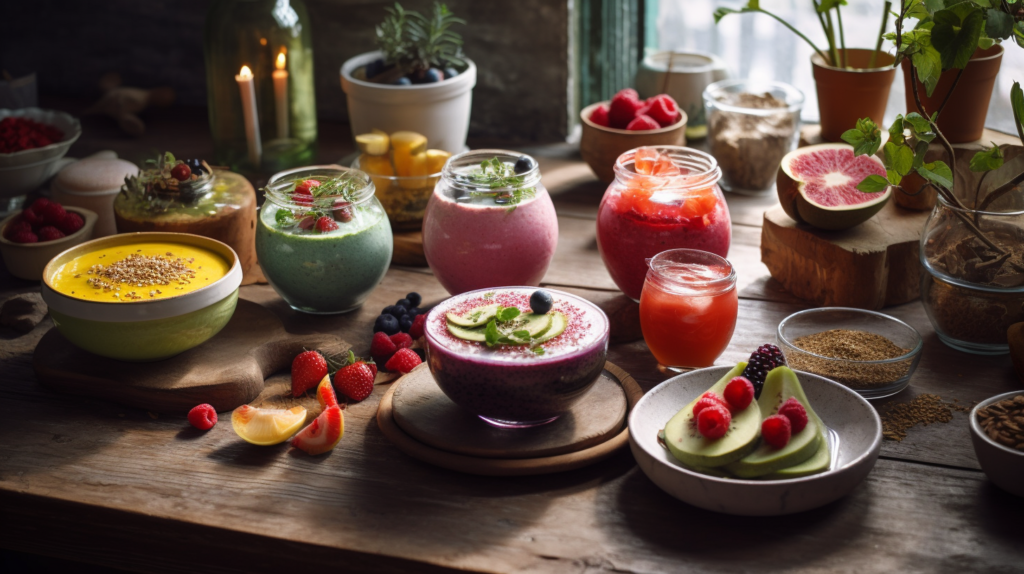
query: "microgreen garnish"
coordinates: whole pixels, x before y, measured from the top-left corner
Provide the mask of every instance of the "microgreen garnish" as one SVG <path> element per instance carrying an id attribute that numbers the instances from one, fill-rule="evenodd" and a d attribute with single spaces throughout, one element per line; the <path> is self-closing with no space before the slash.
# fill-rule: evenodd
<path id="1" fill-rule="evenodd" d="M 483 297 L 484 299 L 488 299 L 492 298 L 495 294 L 495 293 L 496 292 L 492 291 L 484 294 Z"/>
<path id="2" fill-rule="evenodd" d="M 533 198 L 536 194 L 536 187 L 523 188 L 525 178 L 515 174 L 514 166 L 503 162 L 496 157 L 489 160 L 485 160 L 480 164 L 479 171 L 469 174 L 456 176 L 460 181 L 479 187 L 485 187 L 493 191 L 474 191 L 470 192 L 471 197 L 492 197 L 498 205 L 508 205 L 507 212 L 514 211 L 516 207 L 526 199 Z"/>
<path id="3" fill-rule="evenodd" d="M 321 217 L 327 216 L 336 221 L 346 222 L 352 220 L 352 205 L 355 201 L 357 194 L 363 186 L 363 182 L 347 174 L 339 177 L 319 179 L 320 185 L 309 187 L 309 195 L 296 192 L 296 187 L 306 179 L 295 180 L 289 189 L 276 192 L 290 196 L 291 202 L 298 206 L 296 210 L 280 209 L 275 213 L 275 223 L 280 227 L 290 227 L 299 226 L 305 229 L 317 230 L 312 224 Z M 265 187 L 264 192 L 269 192 Z"/>
<path id="4" fill-rule="evenodd" d="M 536 354 L 539 355 L 544 355 L 546 350 L 542 347 L 538 346 L 539 347 L 535 347 L 531 350 Z"/>

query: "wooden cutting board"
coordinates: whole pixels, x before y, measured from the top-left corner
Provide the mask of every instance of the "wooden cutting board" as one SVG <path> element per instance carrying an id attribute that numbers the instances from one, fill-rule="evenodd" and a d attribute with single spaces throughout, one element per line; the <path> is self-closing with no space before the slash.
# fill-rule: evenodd
<path id="1" fill-rule="evenodd" d="M 929 213 L 902 209 L 890 201 L 880 212 L 865 223 L 845 231 L 823 231 L 797 223 L 786 215 L 781 206 L 770 208 L 764 215 L 761 240 L 761 257 L 773 277 L 795 296 L 822 306 L 843 306 L 872 309 L 909 302 L 919 297 L 921 270 L 919 259 L 919 241 Z"/>
<path id="2" fill-rule="evenodd" d="M 124 362 L 97 356 L 75 347 L 54 328 L 44 335 L 34 352 L 33 365 L 39 383 L 55 391 L 104 399 L 156 412 L 183 414 L 199 403 L 211 403 L 218 412 L 229 411 L 256 398 L 264 388 L 264 381 L 275 372 L 288 370 L 294 357 L 305 349 L 317 349 L 332 354 L 340 353 L 351 346 L 335 335 L 296 335 L 288 333 L 278 317 L 259 304 L 240 299 L 235 313 L 223 330 L 204 344 L 170 359 L 145 363 Z"/>

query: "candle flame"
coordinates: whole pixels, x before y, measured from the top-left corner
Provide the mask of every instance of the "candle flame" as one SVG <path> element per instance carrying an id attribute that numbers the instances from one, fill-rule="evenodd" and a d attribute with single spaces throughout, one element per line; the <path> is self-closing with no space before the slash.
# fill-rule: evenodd
<path id="1" fill-rule="evenodd" d="M 283 51 L 277 56 L 275 65 L 278 70 L 283 70 L 286 66 L 286 57 Z"/>
<path id="2" fill-rule="evenodd" d="M 247 65 L 243 65 L 240 71 L 239 76 L 244 79 L 248 79 L 253 77 L 252 71 Z"/>

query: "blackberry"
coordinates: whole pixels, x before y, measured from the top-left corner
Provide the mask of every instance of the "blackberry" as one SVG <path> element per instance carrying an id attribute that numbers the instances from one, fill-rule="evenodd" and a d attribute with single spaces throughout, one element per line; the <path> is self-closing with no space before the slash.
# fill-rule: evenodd
<path id="1" fill-rule="evenodd" d="M 752 353 L 743 374 L 753 384 L 755 391 L 755 398 L 759 397 L 767 376 L 768 372 L 775 368 L 786 364 L 784 356 L 782 352 L 777 346 L 770 344 L 764 344 Z"/>

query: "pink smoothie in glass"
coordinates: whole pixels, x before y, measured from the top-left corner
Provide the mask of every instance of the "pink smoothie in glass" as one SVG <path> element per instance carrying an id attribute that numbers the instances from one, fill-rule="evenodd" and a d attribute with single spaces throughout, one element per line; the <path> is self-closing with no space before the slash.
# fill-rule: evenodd
<path id="1" fill-rule="evenodd" d="M 558 233 L 557 217 L 550 197 L 539 181 L 539 171 L 533 161 L 531 171 L 521 174 L 523 187 L 532 189 L 532 193 L 522 196 L 517 204 L 509 205 L 507 199 L 485 188 L 479 189 L 453 178 L 458 176 L 460 170 L 473 170 L 485 159 L 497 158 L 511 166 L 521 156 L 509 152 L 482 150 L 453 157 L 445 168 L 442 181 L 438 183 L 427 205 L 423 227 L 424 254 L 435 276 L 448 292 L 454 295 L 477 289 L 513 285 L 538 285 L 545 274 L 556 249 Z"/>

